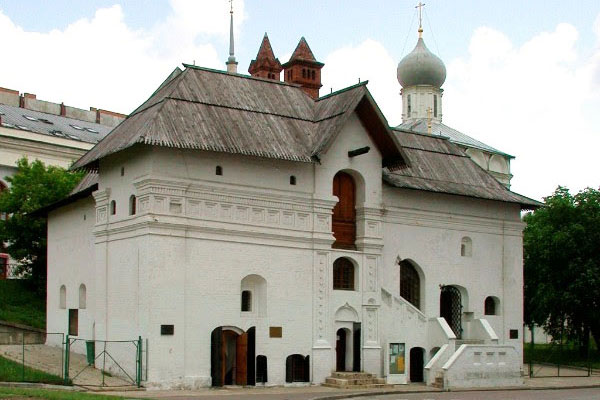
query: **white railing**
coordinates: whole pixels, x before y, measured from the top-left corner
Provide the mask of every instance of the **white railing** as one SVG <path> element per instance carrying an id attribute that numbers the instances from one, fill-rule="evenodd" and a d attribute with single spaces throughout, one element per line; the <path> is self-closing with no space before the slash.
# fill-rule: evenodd
<path id="1" fill-rule="evenodd" d="M 425 372 L 425 380 L 429 386 L 434 383 L 437 377 L 443 374 L 442 366 L 448 361 L 455 351 L 456 336 L 444 318 L 438 317 L 429 320 L 429 325 L 428 329 L 429 341 L 433 346 L 440 346 L 440 348 L 431 360 L 427 364 L 424 368 Z"/>
<path id="2" fill-rule="evenodd" d="M 461 345 L 459 349 L 448 359 L 442 367 L 442 373 L 445 389 L 473 387 L 497 387 L 520 386 L 524 383 L 521 374 L 521 362 L 518 353 L 514 347 L 507 345 Z"/>

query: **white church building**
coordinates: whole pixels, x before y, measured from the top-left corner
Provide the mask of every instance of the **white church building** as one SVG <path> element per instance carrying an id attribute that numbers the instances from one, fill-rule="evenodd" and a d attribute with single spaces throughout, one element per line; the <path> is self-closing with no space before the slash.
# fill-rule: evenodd
<path id="1" fill-rule="evenodd" d="M 390 384 L 421 382 L 448 387 L 521 385 L 523 306 L 522 210 L 536 208 L 540 203 L 508 190 L 510 157 L 473 139 L 446 136 L 441 131 L 442 87 L 446 72 L 442 61 L 428 51 L 421 37 L 414 51 L 399 64 L 398 73 L 404 100 L 404 124 L 391 129 L 364 82 L 319 98 L 322 63 L 317 61 L 303 37 L 288 62 L 282 65 L 274 55 L 266 34 L 248 75 L 238 74 L 232 48 L 227 72 L 189 65 L 174 71 L 152 96 L 73 165 L 90 172 L 70 197 L 48 209 L 48 272 L 47 331 L 68 333 L 85 339 L 112 340 L 148 339 L 146 387 L 190 387 L 234 385 L 282 385 L 297 382 L 323 383 L 336 371 L 366 372 Z M 425 125 L 425 130 L 411 129 L 406 124 Z M 485 162 L 470 157 L 479 150 Z M 489 163 L 497 155 L 503 162 Z"/>

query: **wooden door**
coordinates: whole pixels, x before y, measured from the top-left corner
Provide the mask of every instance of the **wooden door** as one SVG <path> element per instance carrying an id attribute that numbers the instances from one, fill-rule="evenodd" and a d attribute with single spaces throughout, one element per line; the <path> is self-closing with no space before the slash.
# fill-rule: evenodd
<path id="1" fill-rule="evenodd" d="M 237 337 L 236 342 L 236 372 L 235 385 L 247 385 L 247 369 L 248 337 L 248 333 L 243 333 Z"/>
<path id="2" fill-rule="evenodd" d="M 333 182 L 333 195 L 337 196 L 339 200 L 333 209 L 332 224 L 333 233 L 335 240 L 333 247 L 344 248 L 355 248 L 356 229 L 355 192 L 355 184 L 353 179 L 349 174 L 342 172 L 338 172 L 335 176 Z"/>
<path id="3" fill-rule="evenodd" d="M 255 385 L 257 376 L 256 367 L 256 346 L 255 348 L 256 328 L 252 327 L 247 330 L 248 339 L 247 340 L 247 385 Z"/>

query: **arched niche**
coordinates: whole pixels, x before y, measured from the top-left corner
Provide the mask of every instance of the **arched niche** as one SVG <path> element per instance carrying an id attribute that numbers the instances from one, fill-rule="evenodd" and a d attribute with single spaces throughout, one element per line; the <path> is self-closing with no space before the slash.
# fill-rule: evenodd
<path id="1" fill-rule="evenodd" d="M 87 301 L 87 290 L 85 284 L 81 283 L 79 287 L 79 309 L 86 309 Z"/>
<path id="2" fill-rule="evenodd" d="M 468 236 L 464 236 L 461 240 L 460 255 L 463 257 L 472 257 L 473 247 L 472 239 Z"/>
<path id="3" fill-rule="evenodd" d="M 504 174 L 508 174 L 509 172 L 509 168 L 507 160 L 502 156 L 497 154 L 495 154 L 490 157 L 489 164 L 489 170 L 495 172 L 501 173 Z"/>
<path id="4" fill-rule="evenodd" d="M 494 296 L 489 296 L 485 298 L 484 303 L 484 315 L 488 316 L 493 315 L 500 315 L 500 301 L 498 297 Z"/>
<path id="5" fill-rule="evenodd" d="M 347 303 L 336 310 L 335 317 L 335 321 L 346 322 L 359 322 L 359 318 L 358 313 L 353 307 Z"/>
<path id="6" fill-rule="evenodd" d="M 66 287 L 65 285 L 61 285 L 59 291 L 59 308 L 64 309 L 66 309 Z"/>
<path id="7" fill-rule="evenodd" d="M 488 161 L 486 156 L 482 151 L 471 148 L 468 148 L 465 152 L 475 163 L 485 170 L 489 169 L 488 168 Z"/>
<path id="8" fill-rule="evenodd" d="M 241 294 L 245 292 L 245 296 L 250 298 L 249 311 L 241 311 L 245 314 L 258 316 L 262 317 L 267 315 L 267 281 L 262 276 L 255 274 L 250 274 L 243 278 L 241 282 L 240 297 L 245 297 Z M 243 298 L 241 298 L 240 304 L 242 303 Z"/>

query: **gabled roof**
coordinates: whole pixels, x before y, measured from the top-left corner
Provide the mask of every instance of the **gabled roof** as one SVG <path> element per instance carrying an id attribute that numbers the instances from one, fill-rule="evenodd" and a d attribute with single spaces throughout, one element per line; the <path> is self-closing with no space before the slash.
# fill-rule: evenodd
<path id="1" fill-rule="evenodd" d="M 366 82 L 326 96 L 316 101 L 305 94 L 299 86 L 277 81 L 218 71 L 185 64 L 186 69 L 160 88 L 109 135 L 74 164 L 73 168 L 95 169 L 99 159 L 138 144 L 214 151 L 304 162 L 315 162 L 326 149 L 329 142 L 342 128 L 349 115 L 356 111 L 361 119 L 369 118 L 370 133 L 384 155 L 384 165 L 394 168 L 405 164 L 400 147 L 391 134 L 387 123 L 366 88 Z"/>
<path id="2" fill-rule="evenodd" d="M 410 160 L 411 167 L 394 171 L 384 171 L 384 180 L 389 184 L 396 187 L 451 194 L 520 204 L 523 209 L 533 209 L 542 206 L 540 202 L 510 191 L 479 166 L 454 143 L 447 138 L 401 130 L 396 128 L 394 132 L 404 151 Z"/>
<path id="3" fill-rule="evenodd" d="M 280 71 L 282 68 L 280 61 L 276 58 L 272 49 L 267 33 L 265 33 L 261 45 L 257 54 L 256 59 L 252 60 L 249 67 L 248 72 L 252 74 L 261 67 L 268 67 L 273 69 L 277 69 Z"/>
<path id="4" fill-rule="evenodd" d="M 493 154 L 497 154 L 511 158 L 515 157 L 494 148 L 461 132 L 442 123 L 434 121 L 431 122 L 432 127 L 431 134 L 448 138 L 453 142 L 469 147 L 471 147 L 486 151 Z M 417 120 L 405 122 L 397 126 L 398 129 L 409 130 L 420 133 L 428 133 L 427 119 L 417 119 Z"/>

